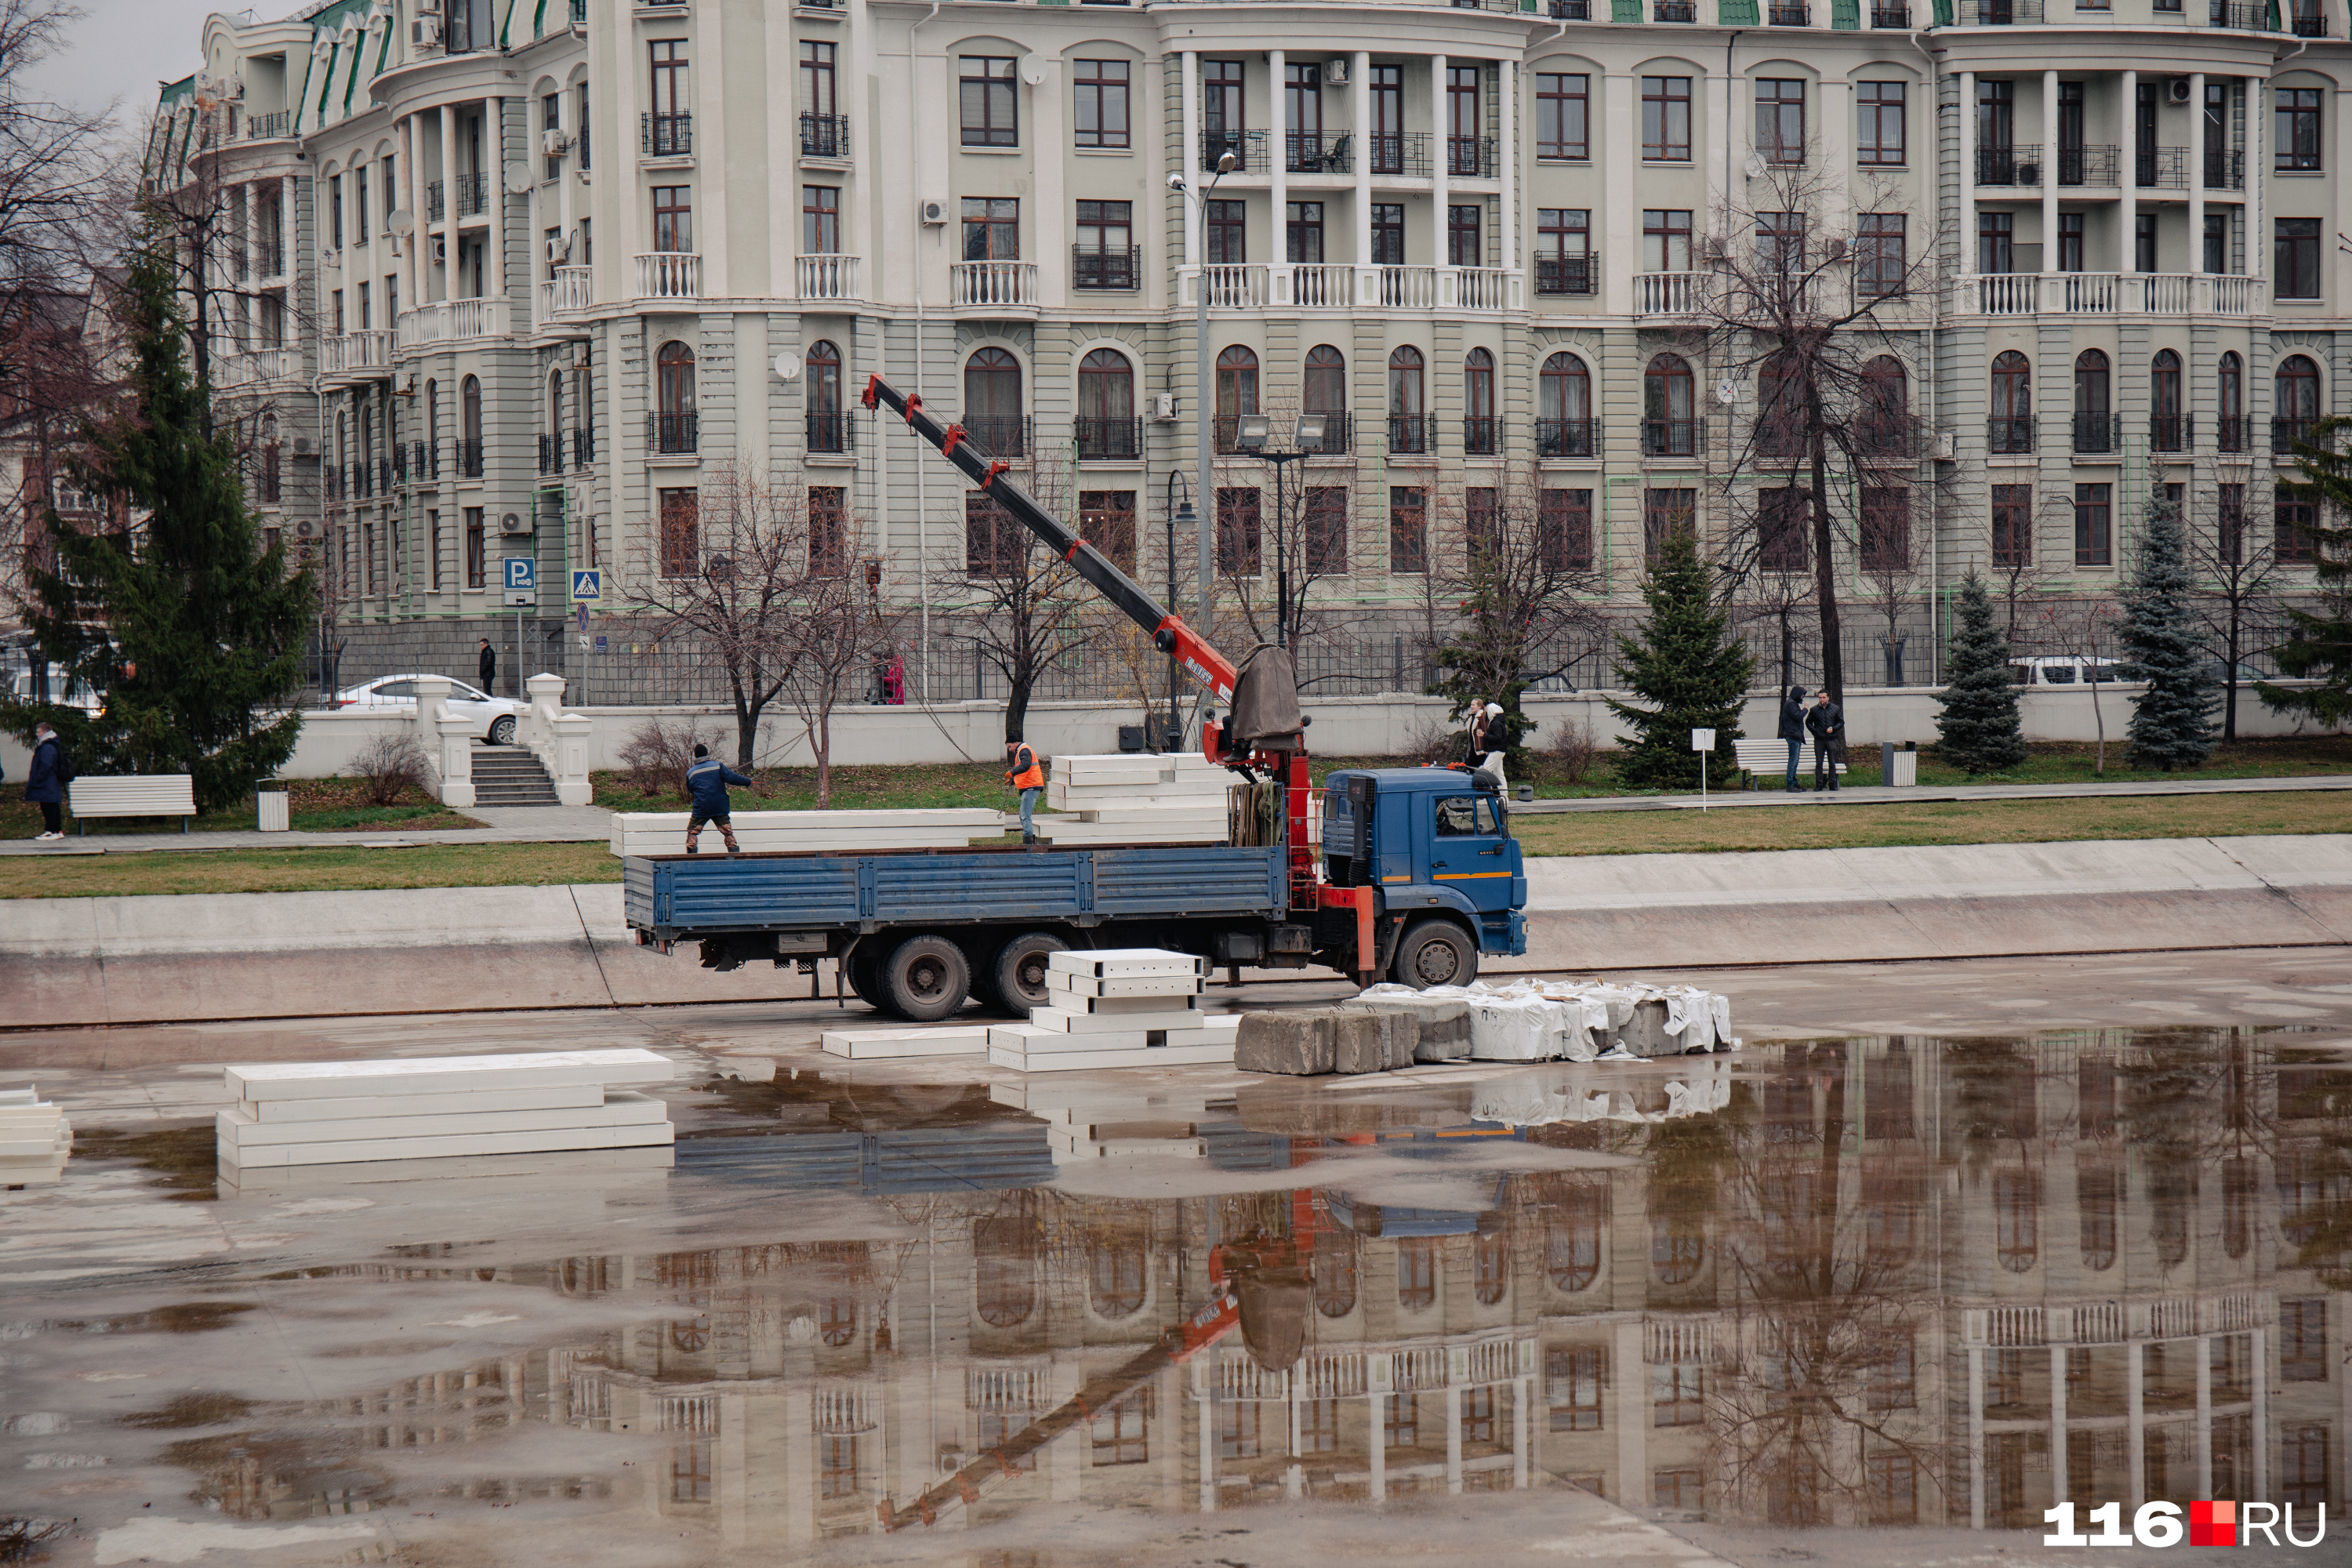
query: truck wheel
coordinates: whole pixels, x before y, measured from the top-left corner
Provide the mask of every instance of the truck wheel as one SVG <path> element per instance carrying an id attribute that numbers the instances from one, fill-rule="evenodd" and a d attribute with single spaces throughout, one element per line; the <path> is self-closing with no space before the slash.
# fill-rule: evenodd
<path id="1" fill-rule="evenodd" d="M 1419 990 L 1438 985 L 1465 985 L 1477 973 L 1479 952 L 1470 937 L 1453 922 L 1441 919 L 1424 919 L 1408 928 L 1400 942 L 1391 971 L 1393 980 Z"/>
<path id="2" fill-rule="evenodd" d="M 1068 950 L 1067 943 L 1049 931 L 1029 931 L 1013 937 L 1001 947 L 990 963 L 983 981 L 993 1003 L 1010 1016 L 1025 1016 L 1032 1008 L 1053 1005 L 1046 977 L 1050 954 Z"/>
<path id="3" fill-rule="evenodd" d="M 864 942 L 854 950 L 843 965 L 843 976 L 853 994 L 871 1006 L 887 1011 L 887 1005 L 881 994 L 877 974 L 878 963 L 885 954 L 869 942 Z"/>
<path id="4" fill-rule="evenodd" d="M 969 997 L 971 967 L 961 949 L 943 937 L 927 934 L 909 937 L 895 948 L 881 966 L 879 993 L 888 1009 L 911 1022 L 936 1022 L 955 1014 Z"/>

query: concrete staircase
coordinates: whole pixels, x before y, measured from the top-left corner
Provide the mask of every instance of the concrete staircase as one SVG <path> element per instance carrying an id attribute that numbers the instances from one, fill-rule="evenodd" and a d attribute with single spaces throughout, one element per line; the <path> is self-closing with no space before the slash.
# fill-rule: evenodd
<path id="1" fill-rule="evenodd" d="M 554 806 L 560 805 L 553 783 L 538 759 L 530 752 L 516 746 L 476 745 L 469 758 L 478 806 Z"/>

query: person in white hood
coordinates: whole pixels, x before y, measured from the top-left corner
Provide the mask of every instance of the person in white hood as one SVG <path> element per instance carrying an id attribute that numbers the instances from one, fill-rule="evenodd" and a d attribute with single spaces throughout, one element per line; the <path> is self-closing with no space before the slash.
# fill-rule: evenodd
<path id="1" fill-rule="evenodd" d="M 1503 795 L 1507 797 L 1509 791 L 1505 774 L 1503 748 L 1507 735 L 1503 709 L 1499 703 L 1488 702 L 1484 709 L 1483 722 L 1478 732 L 1482 738 L 1483 756 L 1478 765 L 1481 770 L 1493 773 Z"/>

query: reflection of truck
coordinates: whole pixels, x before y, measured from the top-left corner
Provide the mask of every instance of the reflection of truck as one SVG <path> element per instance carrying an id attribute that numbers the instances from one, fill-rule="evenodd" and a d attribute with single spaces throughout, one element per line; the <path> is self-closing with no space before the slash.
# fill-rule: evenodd
<path id="1" fill-rule="evenodd" d="M 887 405 L 1110 601 L 1231 710 L 1203 722 L 1204 754 L 1282 796 L 1276 843 L 1167 847 L 1003 848 L 729 857 L 628 857 L 624 873 L 625 915 L 642 942 L 667 952 L 678 942 L 698 942 L 704 965 L 727 970 L 756 959 L 813 970 L 818 957 L 836 958 L 843 980 L 869 1004 L 915 1021 L 948 1017 L 972 994 L 1010 1013 L 1045 1005 L 1047 955 L 1066 948 L 1155 945 L 1203 955 L 1216 964 L 1293 968 L 1319 963 L 1368 982 L 1385 973 L 1413 985 L 1464 983 L 1475 973 L 1480 955 L 1524 952 L 1525 871 L 1498 792 L 1454 769 L 1344 770 L 1326 779 L 1319 853 L 1295 675 L 1287 650 L 1262 647 L 1238 669 L 1007 477 L 1004 465 L 975 451 L 960 426 L 943 426 L 876 376 L 866 389 L 866 405 Z"/>

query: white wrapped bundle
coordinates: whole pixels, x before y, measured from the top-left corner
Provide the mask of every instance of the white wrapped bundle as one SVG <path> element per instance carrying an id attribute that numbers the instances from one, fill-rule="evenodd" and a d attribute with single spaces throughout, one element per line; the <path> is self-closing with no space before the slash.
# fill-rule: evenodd
<path id="1" fill-rule="evenodd" d="M 1488 994 L 1469 997 L 1471 1023 L 1471 1055 L 1474 1059 L 1527 1061 L 1548 1059 L 1552 1044 L 1548 1005 L 1536 998 Z"/>

